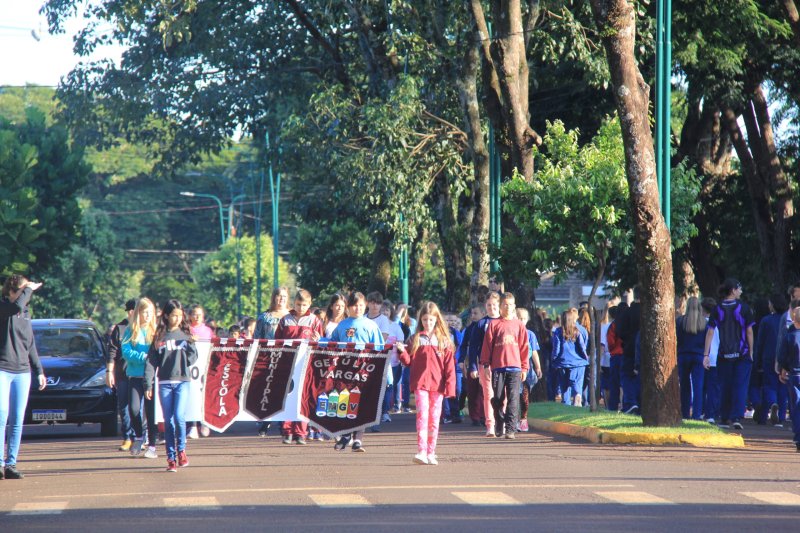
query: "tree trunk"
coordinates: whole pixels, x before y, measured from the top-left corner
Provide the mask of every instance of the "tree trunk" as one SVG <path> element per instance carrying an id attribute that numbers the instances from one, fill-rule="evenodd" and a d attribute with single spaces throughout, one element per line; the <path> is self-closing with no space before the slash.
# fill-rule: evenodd
<path id="1" fill-rule="evenodd" d="M 598 263 L 598 270 L 587 301 L 591 319 L 591 331 L 587 332 L 594 338 L 590 355 L 590 405 L 591 411 L 596 412 L 598 409 L 598 393 L 597 386 L 599 382 L 600 360 L 601 354 L 599 350 L 600 342 L 600 326 L 599 321 L 600 313 L 594 307 L 593 303 L 596 292 L 603 278 L 606 267 L 606 254 L 605 247 L 602 245 L 597 259 Z"/>
<path id="2" fill-rule="evenodd" d="M 473 164 L 474 180 L 471 187 L 471 196 L 474 206 L 471 225 L 468 229 L 471 252 L 472 278 L 470 283 L 473 295 L 478 286 L 487 284 L 489 263 L 488 250 L 489 216 L 489 157 L 481 126 L 480 111 L 477 83 L 477 76 L 479 61 L 479 42 L 466 49 L 463 61 L 463 69 L 458 82 L 459 99 L 464 117 L 464 126 L 468 139 L 468 148 L 467 155 Z M 472 34 L 476 39 L 480 39 L 480 32 L 474 27 Z"/>
<path id="3" fill-rule="evenodd" d="M 368 288 L 368 292 L 377 291 L 383 295 L 387 295 L 391 274 L 391 237 L 385 232 L 379 231 L 375 233 L 375 247 L 372 259 L 372 268 L 371 279 Z"/>
<path id="4" fill-rule="evenodd" d="M 435 186 L 435 192 L 437 197 L 434 212 L 439 238 L 443 252 L 445 269 L 446 297 L 443 303 L 443 309 L 458 312 L 469 304 L 470 292 L 470 282 L 467 270 L 467 239 L 466 228 L 460 225 L 457 218 L 458 214 L 451 194 L 450 187 L 445 173 L 440 173 Z"/>
<path id="5" fill-rule="evenodd" d="M 787 14 L 787 18 L 792 29 L 794 38 L 798 46 L 800 46 L 800 14 L 794 0 L 780 0 Z"/>
<path id="6" fill-rule="evenodd" d="M 418 230 L 417 236 L 411 248 L 409 272 L 409 304 L 417 308 L 421 305 L 424 297 L 424 291 L 425 269 L 428 259 L 428 230 L 422 227 Z"/>
<path id="7" fill-rule="evenodd" d="M 670 235 L 660 211 L 659 194 L 656 181 L 653 138 L 649 122 L 649 87 L 644 81 L 635 59 L 635 7 L 629 0 L 591 0 L 592 9 L 606 52 L 622 133 L 631 206 L 631 215 L 635 232 L 635 246 L 639 280 L 641 287 L 641 346 L 642 418 L 646 426 L 674 426 L 681 424 L 681 418 L 676 359 L 676 349 L 673 276 Z"/>

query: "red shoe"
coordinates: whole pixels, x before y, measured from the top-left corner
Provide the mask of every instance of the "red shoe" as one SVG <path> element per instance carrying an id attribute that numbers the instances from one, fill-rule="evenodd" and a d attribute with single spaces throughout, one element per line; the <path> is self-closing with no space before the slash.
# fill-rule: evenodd
<path id="1" fill-rule="evenodd" d="M 178 454 L 178 460 L 177 462 L 179 467 L 188 467 L 189 465 L 189 461 L 185 451 L 179 451 Z"/>
<path id="2" fill-rule="evenodd" d="M 177 467 L 176 462 L 172 460 L 168 460 L 167 463 L 168 463 L 166 471 L 169 472 L 177 472 Z"/>

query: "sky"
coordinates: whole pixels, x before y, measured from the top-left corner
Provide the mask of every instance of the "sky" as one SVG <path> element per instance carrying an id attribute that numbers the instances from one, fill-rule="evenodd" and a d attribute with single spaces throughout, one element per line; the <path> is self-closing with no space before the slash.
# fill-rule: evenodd
<path id="1" fill-rule="evenodd" d="M 5 85 L 18 86 L 28 84 L 51 86 L 57 85 L 61 77 L 66 75 L 81 59 L 72 54 L 72 35 L 82 27 L 83 21 L 77 17 L 66 23 L 66 34 L 50 35 L 47 31 L 46 18 L 38 13 L 44 0 L 0 0 L 0 69 L 0 86 Z M 98 50 L 91 59 L 106 57 L 118 59 L 121 53 L 121 47 L 109 47 Z M 32 36 L 31 31 L 36 31 L 39 41 Z"/>

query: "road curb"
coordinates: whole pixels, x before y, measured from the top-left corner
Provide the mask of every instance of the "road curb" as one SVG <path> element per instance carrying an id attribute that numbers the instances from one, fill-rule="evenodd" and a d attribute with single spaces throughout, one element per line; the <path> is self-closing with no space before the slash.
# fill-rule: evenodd
<path id="1" fill-rule="evenodd" d="M 557 422 L 541 419 L 529 418 L 528 422 L 530 427 L 540 430 L 584 439 L 594 443 L 607 444 L 666 445 L 688 445 L 696 447 L 713 448 L 742 448 L 746 445 L 741 435 L 733 434 L 709 435 L 673 433 L 665 433 L 659 434 L 613 431 L 561 422 Z"/>

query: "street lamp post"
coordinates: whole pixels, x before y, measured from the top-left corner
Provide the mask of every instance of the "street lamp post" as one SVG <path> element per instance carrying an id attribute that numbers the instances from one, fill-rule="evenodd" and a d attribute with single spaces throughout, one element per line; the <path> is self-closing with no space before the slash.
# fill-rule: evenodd
<path id="1" fill-rule="evenodd" d="M 234 206 L 236 202 L 244 198 L 247 195 L 241 194 L 234 197 L 231 201 L 229 209 L 229 236 L 230 238 L 232 228 L 237 240 L 236 252 L 237 262 L 236 273 L 237 295 L 237 315 L 238 319 L 242 319 L 242 304 L 241 297 L 242 293 L 241 272 L 241 257 L 240 236 L 240 232 L 234 228 L 233 220 Z"/>
<path id="2" fill-rule="evenodd" d="M 221 200 L 217 196 L 209 194 L 201 193 L 196 193 L 187 191 L 183 191 L 178 194 L 183 196 L 192 197 L 198 197 L 209 198 L 215 200 L 218 206 L 219 212 L 220 225 L 221 235 L 221 245 L 224 245 L 226 241 L 225 227 L 224 222 L 223 206 Z"/>

